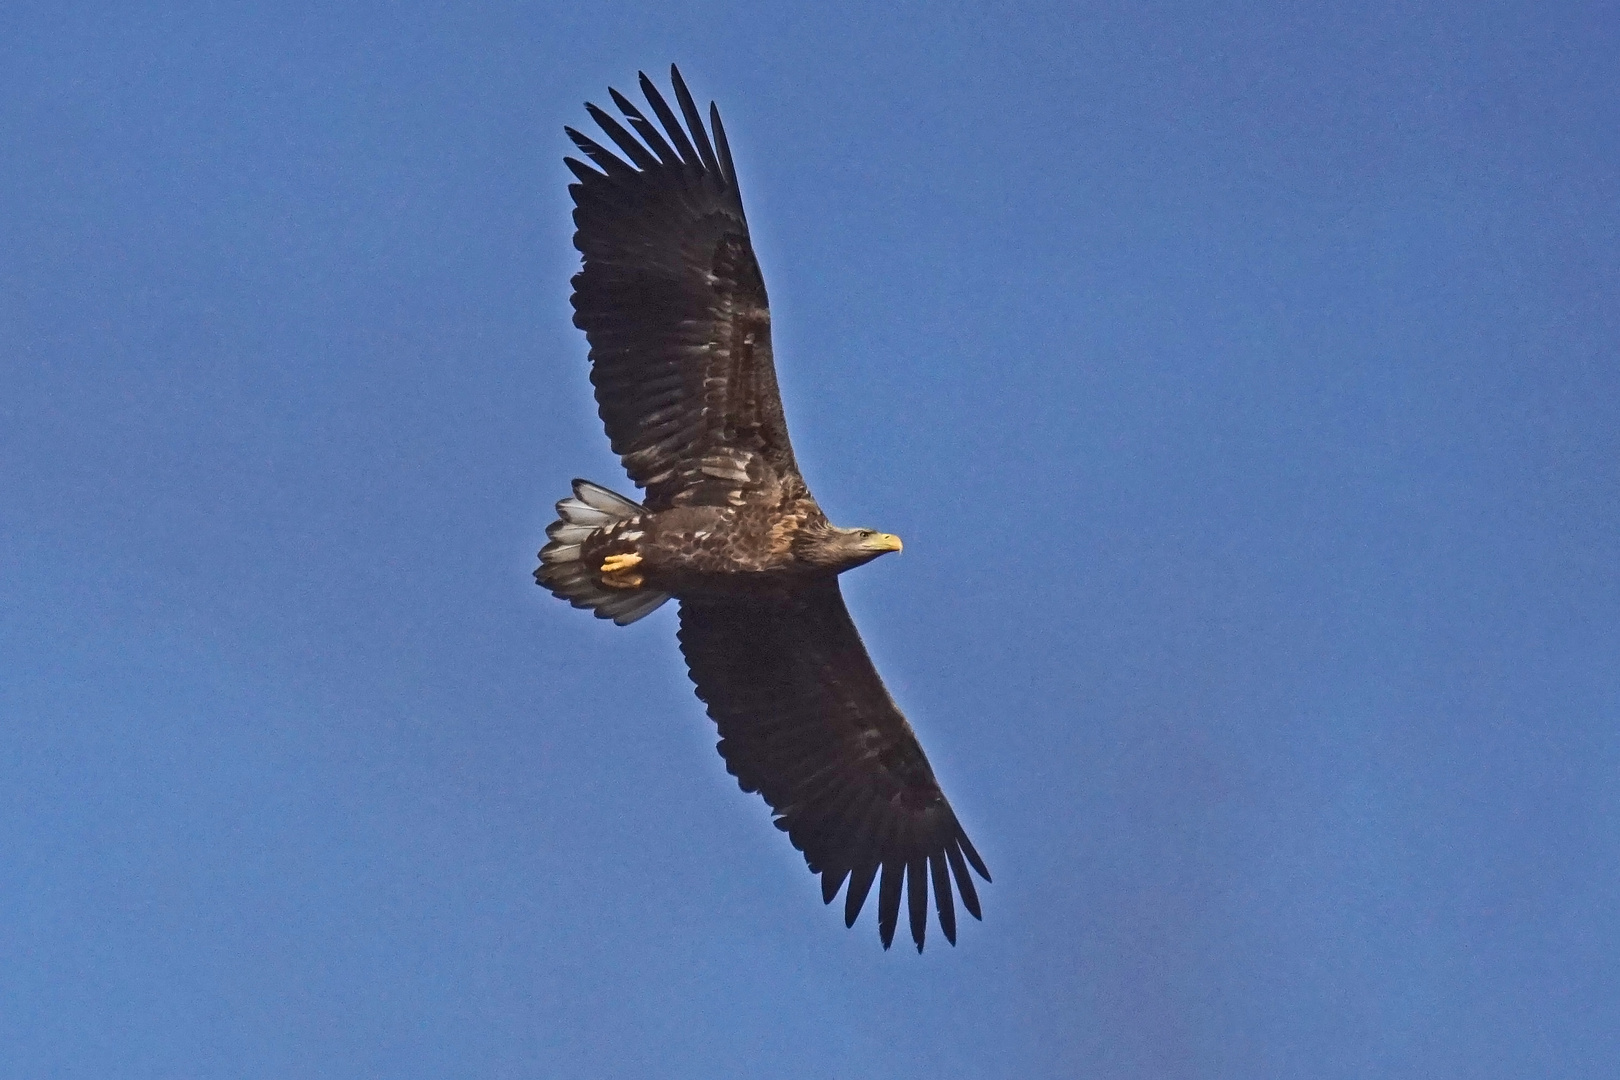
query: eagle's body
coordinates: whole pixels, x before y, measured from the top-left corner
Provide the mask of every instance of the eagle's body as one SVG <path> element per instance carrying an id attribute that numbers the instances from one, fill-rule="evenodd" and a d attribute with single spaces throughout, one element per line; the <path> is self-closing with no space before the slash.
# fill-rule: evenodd
<path id="1" fill-rule="evenodd" d="M 923 948 L 930 882 L 941 927 L 955 941 L 953 883 L 973 916 L 980 911 L 968 864 L 988 881 L 988 873 L 944 798 L 911 728 L 887 695 L 842 601 L 836 576 L 901 546 L 892 534 L 832 526 L 800 476 L 788 438 L 771 357 L 769 310 L 718 112 L 710 105 L 714 145 L 677 71 L 671 72 L 685 127 L 644 74 L 640 82 L 661 128 L 615 91 L 612 97 L 641 140 L 595 106 L 586 107 L 630 163 L 569 128 L 570 136 L 601 172 L 569 158 L 583 271 L 574 278 L 575 321 L 591 343 L 592 382 L 610 442 L 646 499 L 639 504 L 581 479 L 559 506 L 535 578 L 552 593 L 622 624 L 638 620 L 674 596 L 680 603 L 680 642 L 698 693 L 721 731 L 720 751 L 744 790 L 761 792 L 832 900 L 847 879 L 846 921 L 852 925 L 880 871 L 879 926 L 885 948 L 892 940 L 904 886 L 914 941 Z"/>

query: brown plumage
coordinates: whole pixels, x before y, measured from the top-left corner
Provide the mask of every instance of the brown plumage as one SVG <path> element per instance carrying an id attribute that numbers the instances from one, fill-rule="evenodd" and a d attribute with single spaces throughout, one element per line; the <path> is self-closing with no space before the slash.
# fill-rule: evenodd
<path id="1" fill-rule="evenodd" d="M 751 246 L 729 148 L 717 109 L 709 106 L 713 141 L 677 70 L 670 70 L 683 124 L 645 74 L 639 81 L 657 124 L 616 90 L 609 93 L 633 132 L 592 104 L 585 107 L 623 157 L 569 127 L 566 132 L 596 168 L 569 157 L 582 271 L 573 279 L 575 322 L 587 334 L 597 403 L 610 443 L 646 499 L 641 505 L 581 479 L 561 502 L 535 577 L 558 597 L 622 624 L 640 619 L 673 596 L 680 601 L 680 643 L 697 693 L 720 730 L 719 750 L 744 791 L 760 792 L 821 883 L 828 904 L 848 881 L 844 919 L 852 926 L 876 881 L 882 945 L 892 942 L 904 890 L 913 940 L 924 947 L 930 886 L 941 929 L 955 943 L 955 891 L 975 919 L 981 913 L 969 866 L 988 882 L 989 874 L 942 793 L 914 733 L 885 690 L 842 600 L 837 575 L 901 546 L 893 535 L 832 526 L 808 490 L 795 462 L 775 381 L 766 290 Z"/>

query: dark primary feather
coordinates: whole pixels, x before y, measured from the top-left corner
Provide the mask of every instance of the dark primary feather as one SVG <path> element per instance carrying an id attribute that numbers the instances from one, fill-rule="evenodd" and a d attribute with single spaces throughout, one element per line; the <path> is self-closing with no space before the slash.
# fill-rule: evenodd
<path id="1" fill-rule="evenodd" d="M 645 74 L 639 82 L 662 131 L 622 94 L 609 92 L 632 131 L 592 104 L 587 110 L 619 153 L 570 128 L 568 135 L 597 169 L 567 158 L 578 183 L 569 186 L 575 202 L 576 244 L 585 266 L 574 279 L 575 324 L 587 333 L 599 411 L 612 445 L 653 511 L 677 505 L 736 503 L 761 490 L 803 490 L 783 415 L 772 358 L 767 294 L 751 244 L 719 111 L 710 108 L 718 155 L 688 89 L 672 67 L 673 84 L 685 127 Z"/>
<path id="2" fill-rule="evenodd" d="M 685 120 L 705 167 L 712 173 L 719 173 L 719 168 L 695 103 L 677 69 L 672 65 L 672 84 Z"/>
<path id="3" fill-rule="evenodd" d="M 966 910 L 979 918 L 977 895 L 963 865 L 964 856 L 987 881 L 990 876 L 950 808 L 911 729 L 882 684 L 844 604 L 835 578 L 812 581 L 792 595 L 768 599 L 681 602 L 680 641 L 696 690 L 720 730 L 719 749 L 743 790 L 762 794 L 812 871 L 823 875 L 823 897 L 829 904 L 847 877 L 846 922 L 852 925 L 879 873 L 878 923 L 885 948 L 892 942 L 904 889 L 912 938 L 920 951 L 925 939 L 930 881 L 934 890 L 940 926 L 948 940 L 955 941 L 955 908 L 945 867 L 949 862 Z"/>

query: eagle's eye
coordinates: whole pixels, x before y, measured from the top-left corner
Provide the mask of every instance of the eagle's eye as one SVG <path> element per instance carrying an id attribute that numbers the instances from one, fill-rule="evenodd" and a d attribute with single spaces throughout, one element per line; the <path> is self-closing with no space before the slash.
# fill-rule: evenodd
<path id="1" fill-rule="evenodd" d="M 862 529 L 858 531 L 858 536 L 862 539 L 867 539 L 875 535 L 873 531 L 869 529 Z"/>

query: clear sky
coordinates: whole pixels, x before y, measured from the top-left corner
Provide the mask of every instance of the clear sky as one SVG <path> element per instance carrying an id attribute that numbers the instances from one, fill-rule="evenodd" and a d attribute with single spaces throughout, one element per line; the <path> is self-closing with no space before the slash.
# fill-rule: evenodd
<path id="1" fill-rule="evenodd" d="M 1508 1078 L 1603 1075 L 1620 1056 L 1620 23 L 1613 4 L 576 4 L 13 4 L 0 21 L 0 1077 L 677 1077 Z M 899 532 L 907 548 L 844 579 L 857 623 L 995 878 L 956 947 L 880 950 L 873 911 L 848 932 L 765 809 L 727 776 L 676 651 L 673 607 L 622 630 L 563 606 L 529 579 L 552 507 L 575 475 L 626 486 L 598 425 L 567 298 L 572 252 L 562 125 L 673 60 L 725 117 L 773 306 L 780 377 L 800 462 L 834 519 Z"/>

